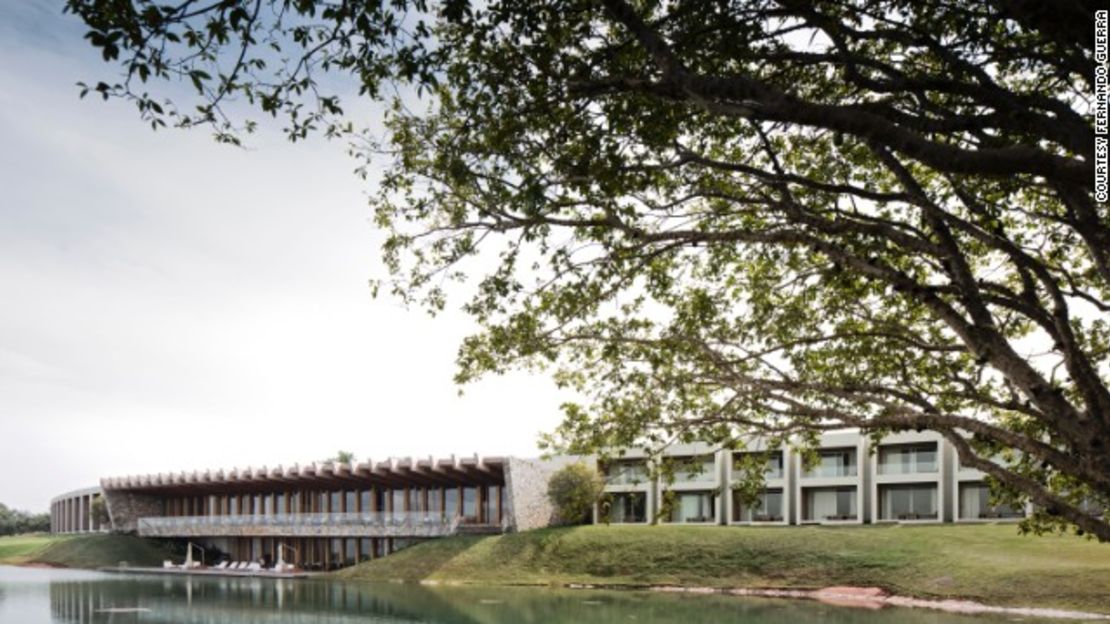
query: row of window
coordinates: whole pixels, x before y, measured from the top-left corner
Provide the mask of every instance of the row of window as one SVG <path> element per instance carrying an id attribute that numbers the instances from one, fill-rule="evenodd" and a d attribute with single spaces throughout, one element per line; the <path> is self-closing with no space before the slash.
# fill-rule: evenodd
<path id="1" fill-rule="evenodd" d="M 936 442 L 882 445 L 878 453 L 878 474 L 901 474 L 934 473 L 939 470 L 938 446 Z M 804 477 L 852 477 L 858 475 L 857 448 L 853 447 L 820 449 L 816 464 L 802 473 Z M 689 458 L 669 458 L 675 484 L 715 480 L 715 461 L 712 455 Z M 617 485 L 645 483 L 649 478 L 645 460 L 614 460 L 602 467 L 608 485 Z M 763 463 L 763 478 L 768 479 L 781 479 L 784 475 L 784 459 L 781 450 L 764 454 L 756 454 L 737 452 L 732 454 L 732 469 L 734 473 L 749 472 L 753 458 Z"/>
<path id="2" fill-rule="evenodd" d="M 503 489 L 499 486 L 466 487 L 382 489 L 332 491 L 299 491 L 259 494 L 229 495 L 214 495 L 194 497 L 172 497 L 164 500 L 164 516 L 212 516 L 245 515 L 278 516 L 302 513 L 388 513 L 401 514 L 414 512 L 447 517 L 460 516 L 467 522 L 500 523 Z"/>
<path id="3" fill-rule="evenodd" d="M 878 520 L 937 520 L 939 512 L 937 486 L 932 484 L 893 484 L 879 486 Z M 853 487 L 822 487 L 802 488 L 801 517 L 804 522 L 835 521 L 856 521 L 859 517 L 857 489 Z M 770 488 L 761 492 L 752 503 L 745 502 L 740 491 L 733 491 L 732 522 L 783 522 L 785 518 L 785 497 L 782 489 Z M 1002 505 L 990 505 L 988 487 L 980 483 L 960 483 L 957 500 L 957 518 L 965 520 L 1023 517 L 1024 512 Z M 665 521 L 675 523 L 711 523 L 716 521 L 716 494 L 708 492 L 673 492 L 669 504 L 670 512 Z M 646 493 L 641 492 L 609 493 L 600 510 L 601 516 L 612 523 L 640 523 L 648 521 Z"/>

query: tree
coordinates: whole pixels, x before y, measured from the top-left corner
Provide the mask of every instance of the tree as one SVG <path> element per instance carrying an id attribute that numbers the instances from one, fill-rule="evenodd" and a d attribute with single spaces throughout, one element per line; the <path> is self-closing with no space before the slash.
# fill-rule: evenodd
<path id="1" fill-rule="evenodd" d="M 97 527 L 109 527 L 111 523 L 111 519 L 107 504 L 107 499 L 102 495 L 94 496 L 90 505 L 90 515 Z"/>
<path id="2" fill-rule="evenodd" d="M 0 502 L 0 536 L 49 531 L 50 527 L 50 518 L 47 513 L 33 514 L 23 511 L 11 509 Z"/>
<path id="3" fill-rule="evenodd" d="M 355 460 L 355 453 L 348 451 L 341 450 L 336 453 L 336 455 L 324 461 L 330 463 L 349 464 Z"/>
<path id="4" fill-rule="evenodd" d="M 561 522 L 565 524 L 581 524 L 589 521 L 594 507 L 603 493 L 604 483 L 595 469 L 583 463 L 572 463 L 553 473 L 549 480 L 547 494 L 549 499 L 555 507 Z"/>
<path id="5" fill-rule="evenodd" d="M 1072 527 L 1109 541 L 1110 461 L 1110 215 L 1092 192 L 1093 8 L 1080 0 L 1068 3 L 744 0 L 629 3 L 624 0 L 398 2 L 228 0 L 207 4 L 68 0 L 68 8 L 90 26 L 88 41 L 126 70 L 124 80 L 87 86 L 103 96 L 129 99 L 151 125 L 211 126 L 220 140 L 235 142 L 256 123 L 226 106 L 232 99 L 284 120 L 291 140 L 315 131 L 348 138 L 359 158 L 384 157 L 391 163 L 373 201 L 378 224 L 392 234 L 383 251 L 395 279 L 377 285 L 436 311 L 446 305 L 447 282 L 477 274 L 476 293 L 463 306 L 482 326 L 459 350 L 459 382 L 512 367 L 541 367 L 591 400 L 565 406 L 565 423 L 546 440 L 554 447 L 580 451 L 701 438 L 729 447 L 748 434 L 811 449 L 819 431 L 853 425 L 877 436 L 890 431 L 927 428 L 944 434 L 967 463 L 989 474 L 997 499 L 1035 503 L 1039 511 L 1021 526 L 1037 532 Z M 361 95 L 392 101 L 385 137 L 370 137 L 350 126 L 328 73 L 352 76 Z M 152 78 L 185 80 L 196 86 L 198 107 L 179 108 L 144 91 Z"/>

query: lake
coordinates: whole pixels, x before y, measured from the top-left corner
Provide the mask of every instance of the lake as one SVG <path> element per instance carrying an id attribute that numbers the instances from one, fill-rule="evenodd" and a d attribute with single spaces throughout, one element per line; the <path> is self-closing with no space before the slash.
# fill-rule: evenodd
<path id="1" fill-rule="evenodd" d="M 979 624 L 1003 622 L 1041 622 L 1045 621 L 1011 616 L 981 617 L 950 615 L 932 611 L 888 609 L 873 611 L 823 605 L 817 602 L 696 595 L 672 595 L 646 592 L 519 588 L 432 587 L 407 584 L 355 584 L 315 579 L 306 580 L 122 575 L 97 572 L 0 566 L 0 624 L 90 623 L 121 624 L 136 623 L 210 624 L 221 623 L 310 624 L 322 623 L 493 624 L 675 623 L 688 624 L 788 624 L 816 622 L 836 624 Z"/>

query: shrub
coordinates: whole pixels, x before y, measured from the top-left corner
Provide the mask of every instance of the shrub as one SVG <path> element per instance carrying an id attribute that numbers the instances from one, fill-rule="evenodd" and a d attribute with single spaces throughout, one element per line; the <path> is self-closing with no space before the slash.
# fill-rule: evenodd
<path id="1" fill-rule="evenodd" d="M 548 497 L 556 508 L 560 521 L 565 524 L 579 524 L 588 522 L 594 505 L 602 494 L 604 484 L 596 470 L 582 463 L 574 463 L 563 468 L 552 474 L 548 484 Z"/>

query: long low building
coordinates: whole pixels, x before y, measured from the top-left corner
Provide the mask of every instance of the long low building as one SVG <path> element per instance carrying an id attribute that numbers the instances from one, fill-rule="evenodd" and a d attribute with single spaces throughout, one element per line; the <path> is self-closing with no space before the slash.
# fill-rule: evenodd
<path id="1" fill-rule="evenodd" d="M 565 465 L 582 462 L 596 466 L 607 484 L 594 513 L 594 522 L 698 525 L 856 525 L 866 523 L 971 522 L 1020 519 L 1030 510 L 991 507 L 983 474 L 961 466 L 950 444 L 934 432 L 892 434 L 876 444 L 856 431 L 837 431 L 821 436 L 809 462 L 789 447 L 768 448 L 761 440 L 721 451 L 704 444 L 672 445 L 656 455 L 632 448 L 606 460 L 578 455 L 533 460 L 508 457 L 391 458 L 387 460 L 150 474 L 101 479 L 99 486 L 57 496 L 51 503 L 51 530 L 58 533 L 113 531 L 154 538 L 185 539 L 201 548 L 206 562 L 226 559 L 271 565 L 280 560 L 303 569 L 331 569 L 390 554 L 418 541 L 464 533 L 496 533 L 545 527 L 559 520 L 546 494 L 549 476 Z M 753 498 L 741 492 L 740 485 L 752 476 L 763 479 Z"/>
<path id="2" fill-rule="evenodd" d="M 281 559 L 304 569 L 331 569 L 388 554 L 420 540 L 464 533 L 496 533 L 548 526 L 555 512 L 546 498 L 546 482 L 552 472 L 567 461 L 468 456 L 445 458 L 392 458 L 381 462 L 319 463 L 304 465 L 151 474 L 101 479 L 101 486 L 59 496 L 51 508 L 52 531 L 111 530 L 145 537 L 186 539 L 203 548 L 208 560 L 258 561 L 265 567 Z M 95 523 L 93 499 L 102 498 L 107 522 Z"/>

